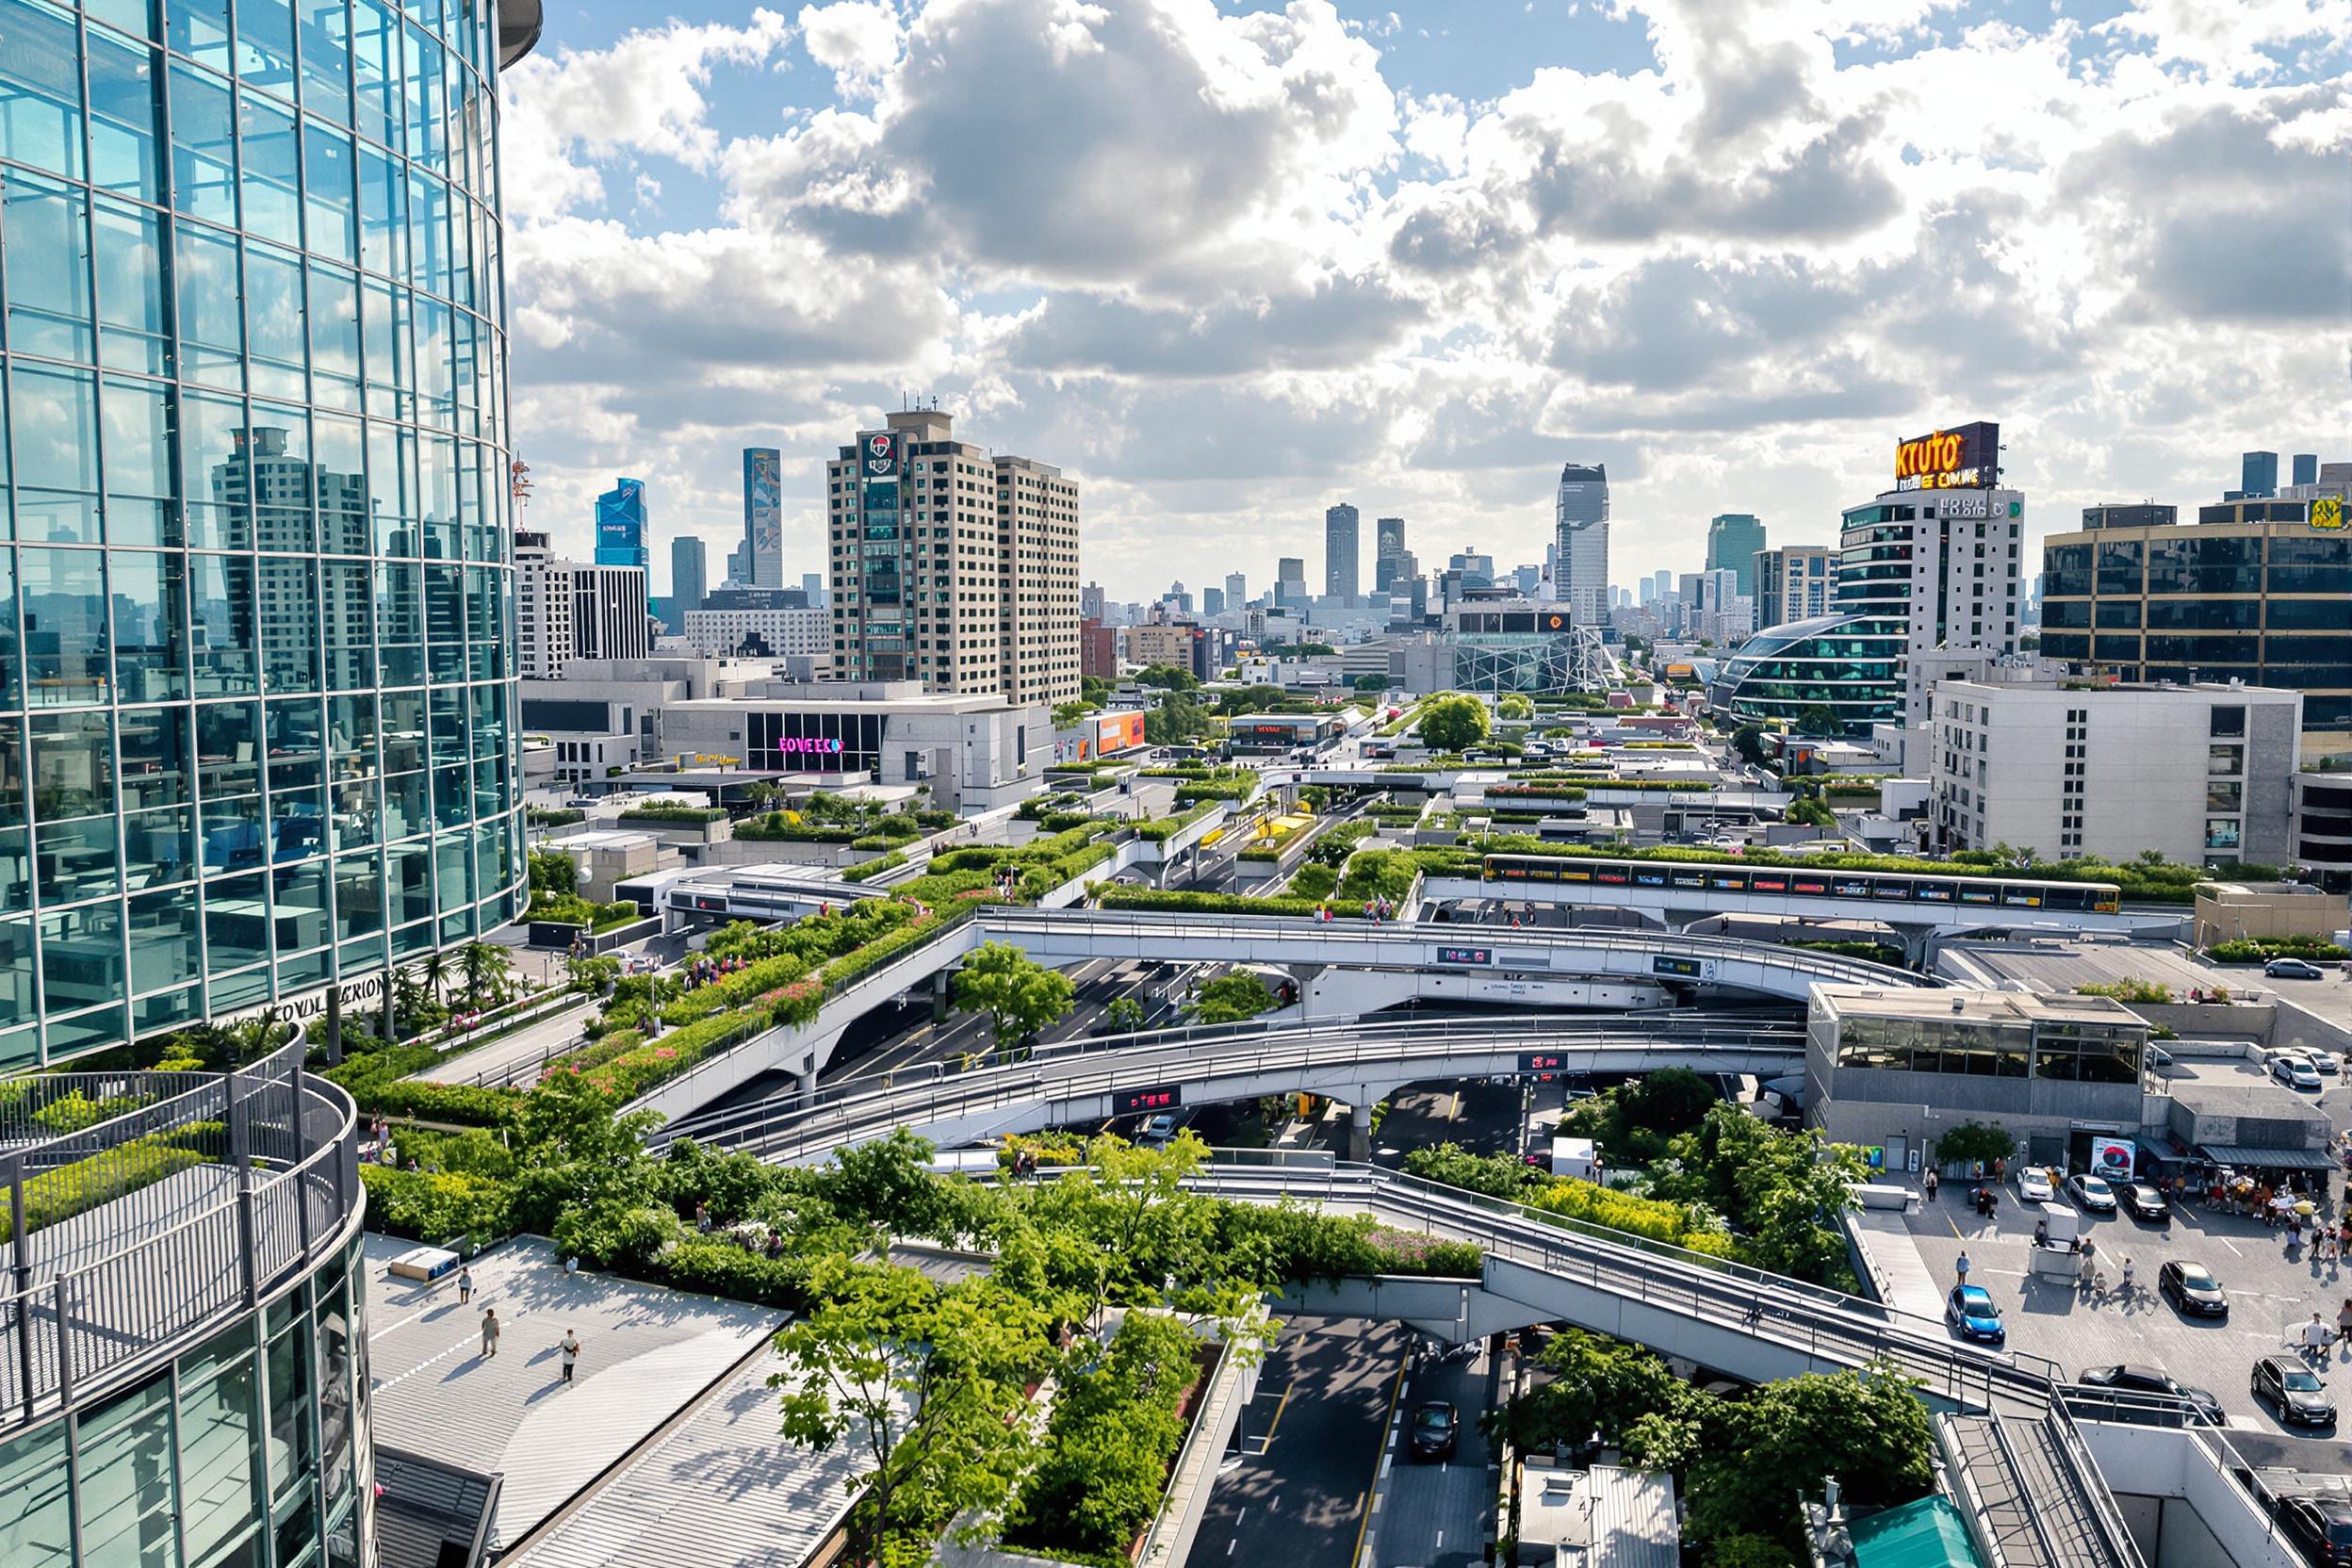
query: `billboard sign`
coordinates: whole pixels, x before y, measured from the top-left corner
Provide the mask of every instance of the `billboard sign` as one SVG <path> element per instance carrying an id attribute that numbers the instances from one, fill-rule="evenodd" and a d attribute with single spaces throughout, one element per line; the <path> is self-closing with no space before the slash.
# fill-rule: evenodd
<path id="1" fill-rule="evenodd" d="M 2090 1162 L 2093 1174 L 2109 1181 L 2128 1181 L 2132 1178 L 2135 1147 L 2131 1140 L 2095 1135 L 2090 1140 Z"/>
<path id="2" fill-rule="evenodd" d="M 780 452 L 773 449 L 746 449 L 743 453 L 743 480 L 745 533 L 751 551 L 755 585 L 770 587 L 782 587 L 781 566 L 783 548 L 780 482 Z"/>
<path id="3" fill-rule="evenodd" d="M 1443 965 L 1485 966 L 1493 962 L 1493 950 L 1482 947 L 1442 947 L 1438 949 L 1437 961 Z"/>
<path id="4" fill-rule="evenodd" d="M 862 476 L 869 482 L 894 479 L 898 476 L 901 456 L 899 437 L 895 432 L 868 432 L 859 440 Z"/>
<path id="5" fill-rule="evenodd" d="M 1895 490 L 1994 488 L 1999 482 L 1999 424 L 1981 421 L 1901 441 L 1896 453 Z"/>
<path id="6" fill-rule="evenodd" d="M 2316 530 L 2340 531 L 2345 529 L 2344 503 L 2342 498 L 2327 496 L 2315 498 L 2311 502 L 2308 516 L 2309 526 Z"/>
<path id="7" fill-rule="evenodd" d="M 1182 1104 L 1182 1086 L 1172 1085 L 1114 1090 L 1111 1099 L 1113 1116 L 1124 1116 L 1173 1110 Z"/>
<path id="8" fill-rule="evenodd" d="M 1097 755 L 1106 755 L 1145 743 L 1144 727 L 1145 714 L 1139 710 L 1097 716 L 1092 744 Z"/>

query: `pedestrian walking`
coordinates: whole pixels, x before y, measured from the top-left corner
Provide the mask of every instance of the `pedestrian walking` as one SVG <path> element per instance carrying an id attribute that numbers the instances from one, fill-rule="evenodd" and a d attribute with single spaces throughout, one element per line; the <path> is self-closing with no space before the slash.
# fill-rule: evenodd
<path id="1" fill-rule="evenodd" d="M 473 1289 L 473 1283 L 469 1268 L 462 1266 L 457 1280 L 461 1305 L 469 1304 Z"/>
<path id="2" fill-rule="evenodd" d="M 481 1355 L 484 1358 L 496 1357 L 501 1326 L 494 1308 L 486 1308 L 482 1320 L 482 1347 Z"/>
<path id="3" fill-rule="evenodd" d="M 1955 1267 L 1958 1282 L 1963 1285 L 1967 1283 L 1970 1266 L 1970 1259 L 1964 1249 L 1958 1255 L 1955 1261 Z"/>
<path id="4" fill-rule="evenodd" d="M 1925 1196 L 1932 1202 L 1936 1197 L 1940 1179 L 1935 1168 L 1931 1168 L 1924 1173 L 1923 1185 Z"/>
<path id="5" fill-rule="evenodd" d="M 573 1382 L 575 1367 L 580 1349 L 580 1344 L 575 1331 L 567 1328 L 564 1335 L 559 1346 L 561 1353 L 561 1377 L 563 1381 L 568 1383 Z"/>
<path id="6" fill-rule="evenodd" d="M 2352 1297 L 2347 1297 L 2337 1314 L 2337 1338 L 2339 1342 L 2352 1340 Z"/>
<path id="7" fill-rule="evenodd" d="M 2329 1347 L 2333 1338 L 2325 1325 L 2319 1313 L 2313 1312 L 2310 1321 L 2302 1330 L 2303 1351 L 2307 1358 L 2315 1363 L 2324 1363 L 2327 1359 Z"/>

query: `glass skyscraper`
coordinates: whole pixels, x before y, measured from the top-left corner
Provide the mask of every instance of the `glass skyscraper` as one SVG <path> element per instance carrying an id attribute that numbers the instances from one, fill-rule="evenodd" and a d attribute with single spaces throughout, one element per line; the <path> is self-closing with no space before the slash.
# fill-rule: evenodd
<path id="1" fill-rule="evenodd" d="M 647 520 L 642 480 L 618 478 L 612 490 L 600 495 L 596 500 L 594 561 L 596 565 L 622 566 L 649 570 L 650 553 L 646 543 Z"/>
<path id="2" fill-rule="evenodd" d="M 379 983 L 388 966 L 488 930 L 514 915 L 521 879 L 496 73 L 537 37 L 536 0 L 184 0 L 165 9 L 145 0 L 0 0 L 0 1069 L 57 1060 L 271 1002 Z"/>

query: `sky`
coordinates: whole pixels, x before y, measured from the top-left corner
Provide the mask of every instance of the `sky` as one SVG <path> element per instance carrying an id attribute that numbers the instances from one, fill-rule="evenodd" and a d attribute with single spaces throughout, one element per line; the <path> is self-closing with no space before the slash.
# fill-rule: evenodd
<path id="1" fill-rule="evenodd" d="M 1081 483 L 1081 574 L 1121 600 L 1245 573 L 1256 593 L 1290 553 L 1320 580 L 1324 508 L 1401 516 L 1425 571 L 1473 546 L 1507 564 L 1542 560 L 1562 463 L 1605 463 L 1612 488 L 1612 579 L 1699 568 L 1710 515 L 1756 513 L 1775 544 L 1833 541 L 1838 511 L 1887 488 L 1899 439 L 1977 418 L 1998 421 L 2033 534 L 2066 531 L 2094 500 L 2216 500 L 2248 449 L 2352 460 L 2352 0 L 1395 0 L 1380 6 L 1187 0 L 853 0 L 776 9 L 722 0 L 672 19 L 636 0 L 550 0 L 539 48 L 505 76 L 501 125 L 515 445 L 537 487 L 525 519 L 586 551 L 593 497 L 620 474 L 645 481 L 660 590 L 677 532 L 705 537 L 713 582 L 741 531 L 740 449 L 782 449 L 789 578 L 824 568 L 824 462 L 908 397 L 937 398 L 964 440 L 1060 466 Z"/>

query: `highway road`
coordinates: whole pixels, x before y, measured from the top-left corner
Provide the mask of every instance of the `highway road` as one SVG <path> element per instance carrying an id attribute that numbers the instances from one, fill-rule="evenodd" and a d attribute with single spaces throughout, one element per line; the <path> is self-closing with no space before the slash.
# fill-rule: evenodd
<path id="1" fill-rule="evenodd" d="M 1372 1489 L 1379 1483 L 1411 1332 L 1397 1324 L 1304 1316 L 1286 1325 L 1261 1372 L 1260 1391 L 1246 1418 L 1242 1458 L 1221 1470 L 1187 1560 L 1188 1568 L 1351 1568 L 1365 1529 Z"/>
<path id="2" fill-rule="evenodd" d="M 1373 1549 L 1366 1553 L 1367 1563 L 1412 1564 L 1418 1568 L 1469 1568 L 1488 1561 L 1484 1544 L 1495 1535 L 1495 1500 L 1501 1479 L 1491 1445 L 1478 1423 L 1492 1402 L 1497 1380 L 1483 1341 L 1471 1361 L 1431 1362 L 1408 1375 L 1391 1435 L 1390 1462 L 1372 1525 Z M 1407 1448 L 1415 1410 L 1426 1401 L 1443 1401 L 1456 1408 L 1459 1433 L 1455 1454 L 1443 1462 L 1415 1462 Z"/>

